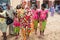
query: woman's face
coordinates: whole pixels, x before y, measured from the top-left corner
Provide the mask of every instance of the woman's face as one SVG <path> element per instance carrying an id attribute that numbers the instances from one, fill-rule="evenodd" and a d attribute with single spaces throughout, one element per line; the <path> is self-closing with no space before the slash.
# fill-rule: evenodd
<path id="1" fill-rule="evenodd" d="M 22 8 L 24 9 L 25 7 L 26 6 L 22 4 L 21 7 Z"/>
<path id="2" fill-rule="evenodd" d="M 40 8 L 43 10 L 46 8 L 42 7 Z"/>
<path id="3" fill-rule="evenodd" d="M 7 9 L 10 9 L 10 6 L 7 6 Z"/>
<path id="4" fill-rule="evenodd" d="M 36 10 L 36 9 L 35 5 L 33 9 Z"/>

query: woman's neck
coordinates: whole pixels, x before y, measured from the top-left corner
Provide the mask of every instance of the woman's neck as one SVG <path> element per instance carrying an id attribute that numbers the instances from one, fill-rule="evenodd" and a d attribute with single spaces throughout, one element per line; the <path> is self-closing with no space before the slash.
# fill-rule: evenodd
<path id="1" fill-rule="evenodd" d="M 35 8 L 34 10 L 36 10 Z"/>
<path id="2" fill-rule="evenodd" d="M 41 9 L 44 11 L 46 9 Z"/>

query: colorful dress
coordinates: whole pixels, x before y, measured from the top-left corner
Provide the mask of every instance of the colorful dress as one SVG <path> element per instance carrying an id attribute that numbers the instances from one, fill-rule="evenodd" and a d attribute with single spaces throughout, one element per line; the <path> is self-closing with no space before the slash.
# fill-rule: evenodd
<path id="1" fill-rule="evenodd" d="M 17 10 L 17 15 L 19 19 L 21 28 L 21 31 L 23 39 L 26 37 L 26 29 L 25 31 L 26 24 L 24 19 L 25 13 L 25 9 L 21 9 L 23 8 Z"/>
<path id="2" fill-rule="evenodd" d="M 18 18 L 15 17 L 14 20 L 13 24 L 14 26 L 14 31 L 15 33 L 19 33 L 20 29 L 20 23 L 18 19 Z"/>
<path id="3" fill-rule="evenodd" d="M 32 10 L 33 15 L 32 16 L 33 18 L 34 28 L 37 28 L 38 24 L 38 19 L 39 21 L 38 16 L 38 10 Z"/>
<path id="4" fill-rule="evenodd" d="M 30 25 L 30 16 L 25 15 L 27 16 L 25 16 L 25 21 L 27 28 L 31 28 Z"/>
<path id="5" fill-rule="evenodd" d="M 17 14 L 18 17 L 22 28 L 24 27 L 24 22 L 25 24 L 24 20 L 24 16 L 25 10 L 21 8 L 22 9 L 18 9 Z"/>
<path id="6" fill-rule="evenodd" d="M 44 30 L 46 26 L 46 22 L 47 18 L 48 10 L 40 10 L 40 17 L 39 18 L 42 26 L 41 31 L 45 31 Z"/>

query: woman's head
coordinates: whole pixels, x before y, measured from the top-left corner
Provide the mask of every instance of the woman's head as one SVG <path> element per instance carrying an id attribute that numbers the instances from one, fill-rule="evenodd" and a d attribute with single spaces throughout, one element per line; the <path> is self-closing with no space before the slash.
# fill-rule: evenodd
<path id="1" fill-rule="evenodd" d="M 41 9 L 45 10 L 44 9 L 46 8 L 46 4 L 43 3 L 41 6 Z"/>
<path id="2" fill-rule="evenodd" d="M 21 5 L 17 5 L 16 9 L 20 9 L 21 7 Z"/>
<path id="3" fill-rule="evenodd" d="M 9 8 L 9 11 L 11 6 L 9 4 L 6 4 L 8 10 Z"/>
<path id="4" fill-rule="evenodd" d="M 33 5 L 35 6 L 32 8 L 36 10 L 37 9 L 37 5 Z"/>

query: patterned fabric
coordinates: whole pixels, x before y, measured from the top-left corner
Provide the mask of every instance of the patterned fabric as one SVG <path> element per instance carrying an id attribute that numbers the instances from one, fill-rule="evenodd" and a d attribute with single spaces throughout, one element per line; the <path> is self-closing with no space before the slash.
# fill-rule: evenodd
<path id="1" fill-rule="evenodd" d="M 20 23 L 22 28 L 25 28 L 26 24 L 24 18 L 20 18 Z"/>
<path id="2" fill-rule="evenodd" d="M 25 23 L 24 19 L 25 9 L 24 9 L 20 8 L 22 9 L 17 9 L 17 15 L 19 19 L 20 23 L 20 25 L 23 29 L 25 27 Z"/>
<path id="3" fill-rule="evenodd" d="M 25 16 L 25 22 L 27 27 L 30 28 L 31 28 L 30 25 L 30 16 L 26 15 Z"/>
<path id="4" fill-rule="evenodd" d="M 24 17 L 25 9 L 24 9 L 20 8 L 22 9 L 17 9 L 17 14 L 19 18 L 22 17 Z"/>

